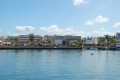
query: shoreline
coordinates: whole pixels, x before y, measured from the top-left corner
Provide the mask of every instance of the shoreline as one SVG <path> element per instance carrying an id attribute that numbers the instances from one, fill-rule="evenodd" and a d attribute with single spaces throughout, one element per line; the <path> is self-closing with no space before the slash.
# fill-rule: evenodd
<path id="1" fill-rule="evenodd" d="M 120 48 L 111 48 L 105 49 L 107 48 L 101 48 L 93 49 L 80 47 L 34 47 L 36 46 L 32 47 L 24 47 L 20 46 L 22 47 L 16 46 L 18 47 L 0 47 L 0 50 L 67 50 L 65 49 L 74 50 L 120 50 Z"/>
<path id="2" fill-rule="evenodd" d="M 73 49 L 71 50 L 75 49 L 79 49 L 82 50 L 82 47 L 0 47 L 0 50 L 8 50 L 6 49 L 10 50 L 9 49 L 15 50 L 13 49 L 18 50 L 16 49 L 21 50 L 25 50 L 23 49 L 30 50 L 40 50 L 47 49 L 45 50 L 52 49 L 54 50 L 59 49 L 64 49 L 62 50 L 67 49 Z"/>

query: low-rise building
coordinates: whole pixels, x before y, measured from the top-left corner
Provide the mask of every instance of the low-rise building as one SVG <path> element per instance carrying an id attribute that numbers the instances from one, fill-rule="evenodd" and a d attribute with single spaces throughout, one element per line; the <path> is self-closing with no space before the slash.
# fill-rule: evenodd
<path id="1" fill-rule="evenodd" d="M 28 42 L 29 40 L 29 35 L 19 35 L 18 38 L 19 41 L 22 42 Z"/>
<path id="2" fill-rule="evenodd" d="M 45 42 L 49 41 L 49 40 L 53 42 L 53 38 L 54 36 L 45 35 L 43 38 L 44 43 Z"/>
<path id="3" fill-rule="evenodd" d="M 81 36 L 74 36 L 70 35 L 64 36 L 56 36 L 56 34 L 53 38 L 54 45 L 55 44 L 59 44 L 59 45 L 63 44 L 63 41 L 66 41 L 68 45 L 71 44 L 76 40 L 80 40 L 81 38 Z"/>
<path id="4" fill-rule="evenodd" d="M 88 38 L 86 39 L 85 37 L 84 42 L 84 44 L 90 45 L 94 45 L 98 44 L 98 39 L 96 38 Z"/>
<path id="5" fill-rule="evenodd" d="M 8 36 L 0 36 L 0 41 L 3 42 L 7 40 L 8 38 Z"/>
<path id="6" fill-rule="evenodd" d="M 46 42 L 50 40 L 52 43 L 53 44 L 58 45 L 62 45 L 63 43 L 63 41 L 65 41 L 71 44 L 72 43 L 76 40 L 80 40 L 81 38 L 81 36 L 73 36 L 69 35 L 65 36 L 57 35 L 51 36 L 45 35 L 43 39 L 44 42 Z"/>
<path id="7" fill-rule="evenodd" d="M 57 45 L 61 45 L 63 41 L 65 38 L 65 36 L 60 36 L 54 35 L 53 39 L 53 43 Z"/>
<path id="8" fill-rule="evenodd" d="M 18 40 L 21 42 L 35 42 L 42 41 L 42 37 L 39 35 L 30 34 L 28 35 L 20 35 L 18 36 Z"/>
<path id="9" fill-rule="evenodd" d="M 77 40 L 81 40 L 81 36 L 75 36 L 69 35 L 71 36 L 65 36 L 65 39 L 69 42 L 67 43 L 72 44 Z"/>

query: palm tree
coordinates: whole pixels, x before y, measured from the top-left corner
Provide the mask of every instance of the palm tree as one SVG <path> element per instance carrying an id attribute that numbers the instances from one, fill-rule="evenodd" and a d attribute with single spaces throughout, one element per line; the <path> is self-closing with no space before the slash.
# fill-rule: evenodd
<path id="1" fill-rule="evenodd" d="M 29 34 L 29 40 L 31 43 L 33 47 L 34 44 L 34 34 Z"/>
<path id="2" fill-rule="evenodd" d="M 19 46 L 19 39 L 18 38 L 14 38 L 13 40 L 17 46 L 18 44 Z"/>
<path id="3" fill-rule="evenodd" d="M 109 45 L 108 42 L 110 38 L 110 36 L 108 35 L 104 35 L 105 37 L 105 42 L 107 47 Z"/>
<path id="4" fill-rule="evenodd" d="M 77 39 L 79 40 L 74 40 L 73 44 L 75 44 L 75 46 L 80 46 L 81 44 L 81 47 L 84 43 L 82 39 Z"/>
<path id="5" fill-rule="evenodd" d="M 110 41 L 111 46 L 112 45 L 116 45 L 117 44 L 117 40 L 114 38 L 113 37 Z"/>

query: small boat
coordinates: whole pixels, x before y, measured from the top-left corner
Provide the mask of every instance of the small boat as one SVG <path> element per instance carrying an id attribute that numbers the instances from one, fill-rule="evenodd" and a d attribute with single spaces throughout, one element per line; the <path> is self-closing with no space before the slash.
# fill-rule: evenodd
<path id="1" fill-rule="evenodd" d="M 109 46 L 109 50 L 117 50 L 117 47 L 115 46 Z"/>

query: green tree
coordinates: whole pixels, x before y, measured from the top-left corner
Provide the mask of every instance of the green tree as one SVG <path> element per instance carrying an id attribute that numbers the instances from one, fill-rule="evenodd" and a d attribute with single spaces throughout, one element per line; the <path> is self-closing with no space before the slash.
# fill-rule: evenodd
<path id="1" fill-rule="evenodd" d="M 51 45 L 52 44 L 52 40 L 49 39 L 47 42 L 47 44 Z"/>

